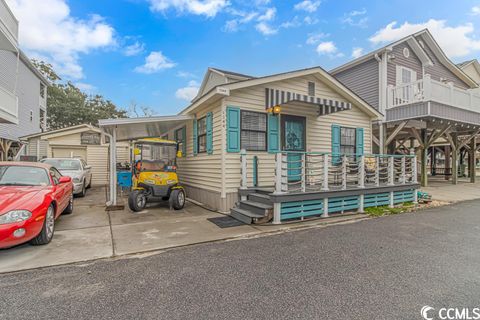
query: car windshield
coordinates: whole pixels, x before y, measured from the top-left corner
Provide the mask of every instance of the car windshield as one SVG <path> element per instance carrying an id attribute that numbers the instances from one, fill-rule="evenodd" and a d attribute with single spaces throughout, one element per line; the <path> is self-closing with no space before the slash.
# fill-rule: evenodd
<path id="1" fill-rule="evenodd" d="M 58 170 L 66 170 L 77 171 L 81 170 L 81 167 L 80 160 L 76 159 L 45 159 L 41 162 L 49 164 L 56 168 Z"/>
<path id="2" fill-rule="evenodd" d="M 0 186 L 45 186 L 50 184 L 50 181 L 47 172 L 44 168 L 33 167 L 29 166 L 18 166 L 8 165 L 6 166 L 0 166 Z"/>

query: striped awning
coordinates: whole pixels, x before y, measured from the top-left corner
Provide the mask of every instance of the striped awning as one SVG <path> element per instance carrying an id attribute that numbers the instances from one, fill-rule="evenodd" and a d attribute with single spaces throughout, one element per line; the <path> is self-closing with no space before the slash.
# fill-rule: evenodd
<path id="1" fill-rule="evenodd" d="M 332 113 L 352 109 L 352 104 L 347 102 L 312 96 L 286 91 L 270 88 L 265 88 L 265 105 L 266 109 L 276 106 L 289 106 L 300 105 L 313 106 L 318 108 L 318 115 L 320 116 Z"/>

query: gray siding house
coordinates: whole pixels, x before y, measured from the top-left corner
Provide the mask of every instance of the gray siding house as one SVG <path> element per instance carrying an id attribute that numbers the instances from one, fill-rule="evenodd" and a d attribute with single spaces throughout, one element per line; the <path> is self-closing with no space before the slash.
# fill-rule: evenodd
<path id="1" fill-rule="evenodd" d="M 382 153 L 391 153 L 404 154 L 416 152 L 421 160 L 421 170 L 422 184 L 427 186 L 428 176 L 444 176 L 446 180 L 450 179 L 456 184 L 458 176 L 464 176 L 467 158 L 471 182 L 475 181 L 475 168 L 476 138 L 480 130 L 480 94 L 478 90 L 478 83 L 461 68 L 453 63 L 442 50 L 429 31 L 425 29 L 372 52 L 332 70 L 334 76 L 383 114 L 383 119 L 373 125 L 373 137 L 374 149 Z"/>
<path id="2" fill-rule="evenodd" d="M 45 129 L 46 122 L 47 80 L 37 71 L 28 58 L 18 47 L 18 22 L 6 4 L 4 0 L 0 0 L 0 123 L 0 160 L 12 159 L 22 152 L 22 144 L 19 137 L 40 132 Z"/>

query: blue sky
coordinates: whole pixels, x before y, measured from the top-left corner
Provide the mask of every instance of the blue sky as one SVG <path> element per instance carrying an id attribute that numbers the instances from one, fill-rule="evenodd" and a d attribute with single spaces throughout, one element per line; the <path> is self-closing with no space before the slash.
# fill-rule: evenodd
<path id="1" fill-rule="evenodd" d="M 53 64 L 63 79 L 72 81 L 91 93 L 100 93 L 121 107 L 128 108 L 132 101 L 141 106 L 148 106 L 157 114 L 174 114 L 186 106 L 198 87 L 207 68 L 211 66 L 253 75 L 262 75 L 319 65 L 328 70 L 364 53 L 417 30 L 428 27 L 449 56 L 457 62 L 476 57 L 480 54 L 480 1 L 371 1 L 297 0 L 293 1 L 257 0 L 71 0 L 6 0 L 20 21 L 20 44 L 29 56 L 45 60 Z"/>

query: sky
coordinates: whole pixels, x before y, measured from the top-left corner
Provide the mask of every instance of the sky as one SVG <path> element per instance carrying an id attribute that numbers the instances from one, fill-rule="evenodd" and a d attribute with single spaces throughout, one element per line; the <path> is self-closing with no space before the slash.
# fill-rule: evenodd
<path id="1" fill-rule="evenodd" d="M 30 57 L 50 62 L 64 81 L 71 81 L 89 94 L 101 94 L 121 108 L 128 109 L 133 104 L 150 108 L 156 115 L 172 115 L 183 109 L 196 94 L 207 68 L 212 67 L 258 76 L 315 66 L 320 66 L 328 70 L 416 31 L 428 28 L 454 63 L 480 56 L 480 0 L 476 1 L 362 0 L 351 1 L 329 0 L 83 0 L 6 0 L 20 23 L 20 47 Z"/>

